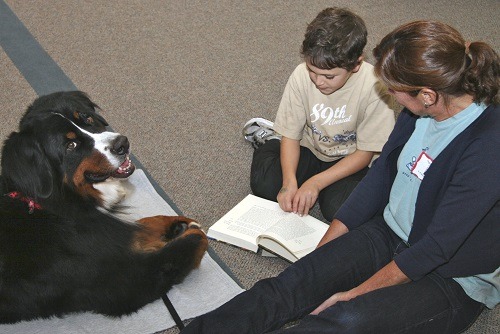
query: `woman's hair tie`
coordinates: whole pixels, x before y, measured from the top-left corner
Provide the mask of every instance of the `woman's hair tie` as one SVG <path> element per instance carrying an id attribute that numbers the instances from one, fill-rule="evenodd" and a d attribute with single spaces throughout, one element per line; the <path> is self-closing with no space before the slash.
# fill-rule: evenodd
<path id="1" fill-rule="evenodd" d="M 471 43 L 470 41 L 466 41 L 465 44 L 465 54 L 468 55 L 469 55 L 469 48 Z"/>
<path id="2" fill-rule="evenodd" d="M 472 62 L 471 55 L 470 57 L 470 52 L 469 48 L 471 43 L 470 41 L 466 41 L 465 44 L 465 69 L 468 69 Z"/>

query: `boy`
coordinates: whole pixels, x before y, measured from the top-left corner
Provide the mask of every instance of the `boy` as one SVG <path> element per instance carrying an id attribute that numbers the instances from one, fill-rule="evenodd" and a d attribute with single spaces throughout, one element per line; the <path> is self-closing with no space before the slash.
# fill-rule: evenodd
<path id="1" fill-rule="evenodd" d="M 323 216 L 330 222 L 335 213 L 366 173 L 375 153 L 380 152 L 394 126 L 395 120 L 392 99 L 375 76 L 372 65 L 364 62 L 362 53 L 367 41 L 367 30 L 362 18 L 347 10 L 339 8 L 326 8 L 307 27 L 301 51 L 304 63 L 298 65 L 288 80 L 274 123 L 261 118 L 251 119 L 245 126 L 243 132 L 246 140 L 250 141 L 255 148 L 251 170 L 251 189 L 255 195 L 277 201 L 284 211 L 306 215 L 318 199 Z"/>

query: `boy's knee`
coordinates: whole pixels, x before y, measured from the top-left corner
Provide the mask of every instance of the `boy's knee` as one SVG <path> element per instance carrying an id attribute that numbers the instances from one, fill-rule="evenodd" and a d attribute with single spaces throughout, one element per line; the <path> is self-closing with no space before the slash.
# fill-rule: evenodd
<path id="1" fill-rule="evenodd" d="M 253 154 L 253 161 L 265 161 L 270 159 L 272 160 L 281 158 L 280 157 L 280 140 L 276 139 L 272 139 L 267 141 L 260 147 L 256 149 L 255 150 Z"/>
<path id="2" fill-rule="evenodd" d="M 321 212 L 325 220 L 329 222 L 330 224 L 333 219 L 334 215 L 338 208 L 328 208 L 324 209 L 321 207 L 320 206 Z"/>
<path id="3" fill-rule="evenodd" d="M 335 214 L 342 204 L 334 201 L 328 200 L 327 201 L 320 199 L 319 202 L 320 210 L 323 216 L 328 222 L 332 221 Z"/>
<path id="4" fill-rule="evenodd" d="M 282 179 L 280 158 L 279 155 L 279 142 L 274 140 L 269 141 L 255 152 L 253 158 L 250 177 L 250 186 L 254 195 L 275 201 L 278 192 L 281 187 Z M 275 145 L 271 142 L 278 142 L 278 149 L 276 149 Z"/>
<path id="5" fill-rule="evenodd" d="M 253 194 L 256 196 L 270 200 L 275 201 L 276 201 L 277 194 L 278 190 L 276 190 L 272 187 L 270 186 L 270 182 L 266 182 L 266 178 L 264 177 L 252 177 L 250 182 L 250 186 Z"/>

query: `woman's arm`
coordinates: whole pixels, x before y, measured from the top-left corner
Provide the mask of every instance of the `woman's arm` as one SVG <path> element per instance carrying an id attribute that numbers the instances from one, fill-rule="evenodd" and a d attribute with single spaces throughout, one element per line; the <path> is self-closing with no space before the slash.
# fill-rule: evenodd
<path id="1" fill-rule="evenodd" d="M 500 144 L 499 117 L 491 113 L 492 117 L 481 120 L 474 130 L 474 135 L 465 132 L 464 139 L 461 134 L 455 140 L 460 139 L 459 145 L 450 145 L 441 152 L 427 171 L 420 187 L 412 231 L 408 241 L 412 246 L 396 256 L 395 260 L 399 267 L 413 280 L 417 280 L 434 270 L 455 277 L 474 275 L 473 267 L 478 272 L 494 271 L 500 261 L 498 237 L 499 226 L 498 213 L 500 193 L 500 179 L 498 175 L 500 156 L 498 148 Z M 477 262 L 478 258 L 485 259 Z"/>
<path id="2" fill-rule="evenodd" d="M 324 302 L 311 313 L 313 315 L 317 315 L 322 311 L 340 301 L 346 301 L 369 292 L 382 288 L 405 283 L 409 282 L 410 280 L 399 268 L 395 262 L 392 261 L 381 269 L 366 281 L 360 285 L 346 292 L 340 292 L 333 295 Z"/>
<path id="3" fill-rule="evenodd" d="M 335 239 L 348 232 L 348 228 L 339 220 L 337 219 L 333 219 L 327 231 L 320 241 L 317 247 L 320 247 L 325 244 Z"/>

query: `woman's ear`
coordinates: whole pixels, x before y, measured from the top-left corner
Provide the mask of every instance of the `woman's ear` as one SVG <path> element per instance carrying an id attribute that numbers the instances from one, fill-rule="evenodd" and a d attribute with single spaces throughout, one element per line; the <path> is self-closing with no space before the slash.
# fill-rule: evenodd
<path id="1" fill-rule="evenodd" d="M 435 91 L 429 88 L 424 88 L 420 90 L 419 96 L 422 101 L 422 102 L 426 108 L 427 108 L 433 105 L 437 102 L 438 95 Z"/>

